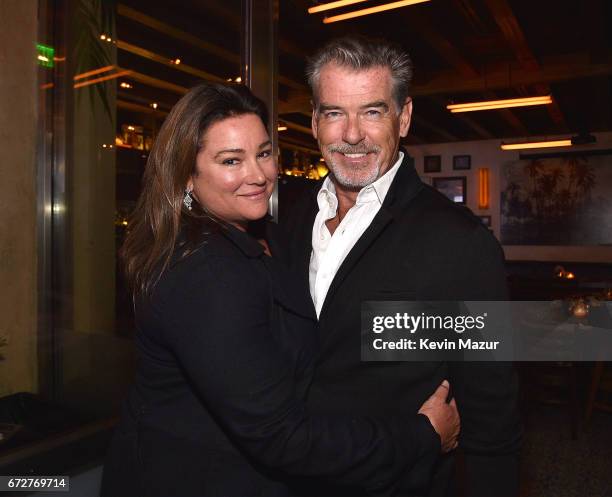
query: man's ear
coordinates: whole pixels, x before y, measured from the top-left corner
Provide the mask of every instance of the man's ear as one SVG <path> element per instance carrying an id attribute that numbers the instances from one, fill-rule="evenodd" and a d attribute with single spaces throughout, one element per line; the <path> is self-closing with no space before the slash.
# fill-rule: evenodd
<path id="1" fill-rule="evenodd" d="M 407 97 L 402 108 L 400 116 L 400 137 L 406 137 L 410 126 L 413 107 L 412 99 L 409 97 Z"/>
<path id="2" fill-rule="evenodd" d="M 313 136 L 316 141 L 318 135 L 317 114 L 316 108 L 314 102 L 311 100 L 312 113 L 311 118 L 311 127 Z"/>

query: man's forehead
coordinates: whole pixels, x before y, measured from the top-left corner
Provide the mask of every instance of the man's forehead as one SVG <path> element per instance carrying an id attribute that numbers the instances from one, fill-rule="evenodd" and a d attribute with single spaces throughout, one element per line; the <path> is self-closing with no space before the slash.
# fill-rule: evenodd
<path id="1" fill-rule="evenodd" d="M 356 69 L 329 63 L 321 68 L 318 88 L 319 100 L 323 103 L 336 104 L 330 100 L 343 99 L 357 99 L 364 98 L 371 101 L 380 100 L 388 100 L 391 96 L 391 74 L 388 68 L 383 66 L 377 66 L 365 69 Z"/>
<path id="2" fill-rule="evenodd" d="M 389 68 L 383 65 L 364 68 L 355 68 L 331 62 L 322 66 L 320 72 L 320 81 L 324 80 L 340 78 L 364 80 L 380 80 L 391 79 L 391 73 Z"/>

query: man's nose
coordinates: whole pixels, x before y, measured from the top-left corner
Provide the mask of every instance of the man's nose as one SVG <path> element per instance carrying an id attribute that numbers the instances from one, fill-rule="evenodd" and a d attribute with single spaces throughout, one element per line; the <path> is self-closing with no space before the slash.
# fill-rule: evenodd
<path id="1" fill-rule="evenodd" d="M 343 142 L 351 144 L 356 144 L 360 142 L 365 138 L 364 131 L 362 128 L 360 120 L 358 116 L 349 116 L 346 122 L 343 135 Z"/>

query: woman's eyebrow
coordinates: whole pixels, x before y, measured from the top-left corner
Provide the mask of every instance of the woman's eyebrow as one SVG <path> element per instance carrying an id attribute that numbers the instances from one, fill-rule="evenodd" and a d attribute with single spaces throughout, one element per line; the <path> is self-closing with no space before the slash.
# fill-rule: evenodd
<path id="1" fill-rule="evenodd" d="M 242 153 L 246 152 L 242 149 L 236 148 L 238 149 L 224 149 L 219 151 L 215 154 L 215 158 L 225 153 Z"/>

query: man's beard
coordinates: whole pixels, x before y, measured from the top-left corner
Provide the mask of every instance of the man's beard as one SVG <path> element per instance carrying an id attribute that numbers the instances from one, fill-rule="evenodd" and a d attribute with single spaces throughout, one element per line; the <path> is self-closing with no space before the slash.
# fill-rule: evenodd
<path id="1" fill-rule="evenodd" d="M 381 168 L 380 158 L 377 154 L 375 165 L 366 165 L 372 168 L 364 178 L 353 173 L 363 171 L 364 169 L 359 170 L 351 169 L 336 164 L 333 159 L 333 154 L 336 152 L 344 154 L 363 154 L 374 153 L 378 154 L 380 151 L 380 147 L 363 143 L 355 146 L 344 144 L 333 144 L 326 147 L 327 156 L 329 157 L 328 166 L 332 174 L 340 186 L 350 190 L 359 190 L 369 185 L 378 179 Z"/>

